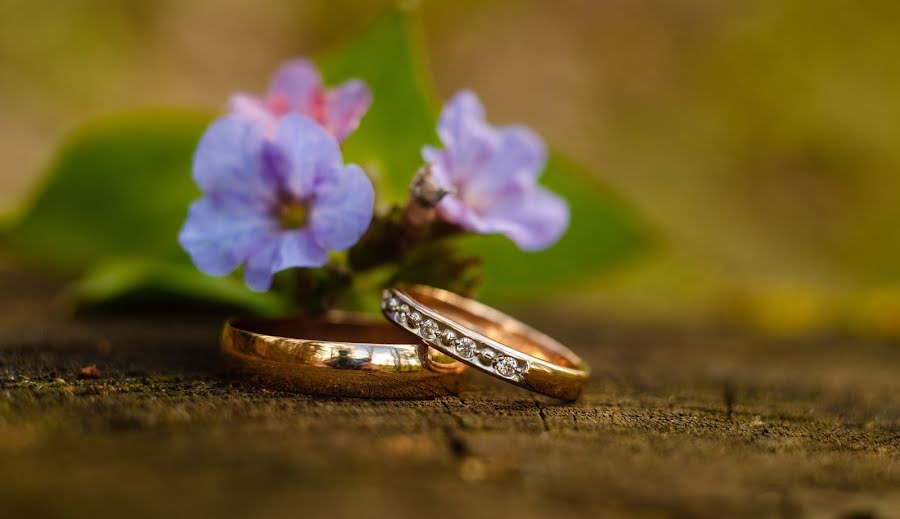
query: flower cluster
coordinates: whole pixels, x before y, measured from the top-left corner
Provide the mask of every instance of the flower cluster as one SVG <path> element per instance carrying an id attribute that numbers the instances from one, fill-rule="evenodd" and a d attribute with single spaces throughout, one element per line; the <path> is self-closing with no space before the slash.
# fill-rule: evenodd
<path id="1" fill-rule="evenodd" d="M 192 176 L 205 195 L 192 204 L 178 240 L 200 270 L 211 275 L 227 275 L 243 264 L 246 284 L 255 291 L 269 290 L 274 274 L 285 269 L 321 267 L 329 262 L 330 251 L 343 251 L 356 245 L 374 218 L 388 219 L 398 212 L 374 217 L 374 190 L 371 182 L 359 165 L 345 164 L 339 144 L 357 128 L 373 99 L 364 82 L 355 79 L 327 89 L 314 65 L 307 60 L 289 61 L 277 72 L 266 95 L 235 94 L 231 100 L 231 113 L 213 122 L 202 137 L 194 156 Z M 544 144 L 536 134 L 522 126 L 493 127 L 486 122 L 481 104 L 473 93 L 465 91 L 454 96 L 441 113 L 437 131 L 443 148 L 425 146 L 421 153 L 431 172 L 429 180 L 439 197 L 426 206 L 430 214 L 459 230 L 485 234 L 503 233 L 525 251 L 544 249 L 559 239 L 568 224 L 569 215 L 567 203 L 537 184 L 548 155 Z"/>
<path id="2" fill-rule="evenodd" d="M 372 183 L 357 165 L 345 165 L 336 141 L 314 121 L 302 115 L 290 114 L 280 119 L 271 138 L 267 138 L 259 125 L 235 116 L 225 117 L 212 124 L 202 139 L 195 154 L 193 168 L 194 179 L 206 195 L 191 206 L 187 221 L 180 234 L 180 242 L 201 271 L 214 275 L 228 274 L 241 264 L 245 263 L 245 280 L 250 288 L 261 291 L 268 290 L 274 273 L 292 267 L 318 267 L 327 263 L 329 250 L 343 250 L 353 245 L 367 228 L 372 217 L 374 194 Z"/>
<path id="3" fill-rule="evenodd" d="M 428 163 L 437 184 L 448 189 L 450 194 L 443 198 L 438 207 L 440 217 L 479 234 L 503 233 L 524 250 L 540 250 L 555 243 L 568 225 L 569 215 L 568 206 L 562 199 L 537 185 L 537 180 L 546 164 L 547 152 L 543 141 L 528 128 L 521 126 L 492 127 L 485 120 L 483 107 L 473 92 L 463 91 L 452 98 L 442 111 L 438 125 L 438 134 L 444 149 L 427 146 L 422 151 L 423 159 Z"/>

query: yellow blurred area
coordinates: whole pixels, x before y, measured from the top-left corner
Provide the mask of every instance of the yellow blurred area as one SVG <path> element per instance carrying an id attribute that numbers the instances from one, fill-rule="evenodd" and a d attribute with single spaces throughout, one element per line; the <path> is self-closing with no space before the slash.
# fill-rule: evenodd
<path id="1" fill-rule="evenodd" d="M 661 245 L 652 255 L 588 288 L 574 287 L 569 302 L 585 309 L 639 318 L 736 320 L 782 334 L 829 327 L 892 335 L 900 332 L 900 129 L 900 3 L 888 0 L 822 2 L 813 0 L 685 0 L 439 1 L 419 1 L 433 80 L 442 97 L 466 86 L 481 94 L 493 122 L 526 122 L 609 184 L 659 233 Z M 394 1 L 97 0 L 0 0 L 0 212 L 12 211 L 31 190 L 64 134 L 94 116 L 133 109 L 168 106 L 217 109 L 234 90 L 260 91 L 279 62 L 295 55 L 317 55 L 363 28 Z"/>

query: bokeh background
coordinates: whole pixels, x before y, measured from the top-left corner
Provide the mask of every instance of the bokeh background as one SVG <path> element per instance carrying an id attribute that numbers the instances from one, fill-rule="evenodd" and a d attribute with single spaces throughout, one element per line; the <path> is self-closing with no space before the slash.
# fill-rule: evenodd
<path id="1" fill-rule="evenodd" d="M 598 273 L 590 282 L 550 292 L 536 303 L 563 302 L 578 312 L 597 313 L 622 319 L 734 322 L 776 333 L 836 330 L 878 334 L 900 334 L 900 65 L 900 4 L 889 0 L 692 0 L 670 1 L 630 0 L 407 1 L 405 8 L 414 10 L 431 81 L 440 99 L 464 87 L 478 91 L 493 122 L 523 122 L 535 128 L 560 151 L 587 168 L 632 210 L 649 237 L 643 251 Z M 0 210 L 12 222 L 26 207 L 66 135 L 95 118 L 115 113 L 161 108 L 217 111 L 234 90 L 261 91 L 279 62 L 296 55 L 320 56 L 364 30 L 397 4 L 385 1 L 93 0 L 0 0 Z"/>

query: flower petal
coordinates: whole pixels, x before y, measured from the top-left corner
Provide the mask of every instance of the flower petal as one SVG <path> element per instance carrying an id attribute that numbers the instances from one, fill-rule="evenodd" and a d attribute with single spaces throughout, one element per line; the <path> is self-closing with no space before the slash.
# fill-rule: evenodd
<path id="1" fill-rule="evenodd" d="M 568 226 L 570 216 L 567 203 L 560 197 L 538 186 L 534 186 L 527 189 L 521 189 L 498 198 L 488 207 L 482 210 L 476 210 L 455 196 L 447 196 L 441 202 L 438 208 L 441 217 L 466 229 L 481 234 L 503 234 L 510 238 L 521 250 L 534 251 L 547 248 L 558 240 Z"/>
<path id="2" fill-rule="evenodd" d="M 479 214 L 485 226 L 508 236 L 521 250 L 534 251 L 546 248 L 557 242 L 568 226 L 570 217 L 568 204 L 559 196 L 538 186 L 534 186 L 518 193 L 498 198 L 492 205 Z"/>
<path id="3" fill-rule="evenodd" d="M 257 292 L 266 292 L 271 286 L 272 280 L 274 273 L 272 269 L 279 246 L 279 240 L 277 235 L 268 240 L 260 242 L 258 248 L 250 255 L 244 267 L 244 276 L 245 282 L 250 289 Z"/>
<path id="4" fill-rule="evenodd" d="M 223 194 L 204 197 L 194 202 L 190 207 L 186 221 L 179 234 L 179 243 L 188 253 L 199 270 L 210 275 L 225 275 L 232 271 L 245 260 L 261 239 L 276 232 L 277 224 L 258 203 L 241 196 L 229 194 Z"/>
<path id="5" fill-rule="evenodd" d="M 246 262 L 244 274 L 247 285 L 253 290 L 262 292 L 270 289 L 273 275 L 280 271 L 296 267 L 306 268 L 323 266 L 328 260 L 328 251 L 317 244 L 309 231 L 303 230 L 280 232 L 272 238 L 261 243 L 260 247 L 253 251 Z"/>
<path id="6" fill-rule="evenodd" d="M 251 121 L 259 125 L 267 135 L 273 131 L 277 122 L 277 117 L 268 109 L 263 101 L 257 97 L 250 95 L 241 93 L 237 93 L 232 95 L 229 101 L 229 106 L 231 115 Z"/>
<path id="7" fill-rule="evenodd" d="M 214 121 L 203 135 L 193 157 L 192 174 L 199 187 L 208 194 L 221 193 L 241 193 L 244 197 L 262 200 L 272 200 L 278 190 L 279 179 L 266 170 L 263 161 L 263 153 L 264 139 L 261 128 L 252 122 L 235 116 L 227 116 Z"/>
<path id="8" fill-rule="evenodd" d="M 531 189 L 536 183 L 547 162 L 547 149 L 540 137 L 524 126 L 508 126 L 497 131 L 493 149 L 487 154 L 487 159 L 473 166 L 478 168 L 462 181 L 457 174 L 456 187 L 464 201 L 476 209 L 490 207 L 496 198 L 504 196 L 511 192 Z"/>
<path id="9" fill-rule="evenodd" d="M 444 197 L 440 202 L 437 208 L 438 213 L 443 220 L 456 224 L 467 230 L 482 234 L 488 234 L 496 232 L 490 225 L 486 223 L 476 211 L 457 196 L 452 194 Z"/>
<path id="10" fill-rule="evenodd" d="M 331 250 L 344 250 L 356 243 L 369 226 L 372 218 L 374 206 L 374 190 L 370 180 L 359 166 L 353 164 L 331 170 L 327 177 L 323 176 L 317 186 L 314 201 L 310 211 L 310 228 L 319 244 Z"/>
<path id="11" fill-rule="evenodd" d="M 483 168 L 471 177 L 467 187 L 477 196 L 482 197 L 503 192 L 518 184 L 533 184 L 545 167 L 547 158 L 547 150 L 543 141 L 531 130 L 523 126 L 510 126 L 499 129 L 495 146 Z"/>
<path id="12" fill-rule="evenodd" d="M 320 175 L 326 175 L 343 164 L 343 160 L 337 141 L 331 136 L 317 123 L 308 117 L 296 114 L 290 114 L 280 119 L 275 135 L 275 142 L 287 161 L 288 167 L 286 182 L 286 187 L 291 194 L 299 199 L 303 199 L 312 196 Z"/>
<path id="13" fill-rule="evenodd" d="M 438 134 L 444 146 L 444 160 L 447 178 L 458 188 L 480 173 L 490 160 L 498 138 L 497 131 L 485 122 L 482 105 L 473 92 L 463 91 L 454 96 L 443 109 L 438 124 Z"/>
<path id="14" fill-rule="evenodd" d="M 438 123 L 438 134 L 442 143 L 449 148 L 454 148 L 465 143 L 474 127 L 486 125 L 483 106 L 475 93 L 468 90 L 462 90 L 456 94 L 447 102 L 442 110 Z"/>
<path id="15" fill-rule="evenodd" d="M 442 150 L 426 146 L 422 151 L 423 158 L 431 165 L 434 178 L 443 185 L 454 188 L 454 192 L 443 199 L 438 207 L 438 214 L 444 219 L 468 230 L 483 234 L 498 233 L 506 234 L 523 250 L 535 250 L 544 248 L 556 241 L 568 225 L 569 211 L 564 200 L 536 185 L 547 159 L 547 150 L 542 140 L 530 130 L 522 126 L 493 127 L 485 121 L 483 108 L 475 94 L 464 90 L 453 97 L 442 110 L 438 126 L 438 134 L 444 146 Z"/>
<path id="16" fill-rule="evenodd" d="M 322 80 L 317 68 L 311 61 L 304 59 L 296 59 L 287 62 L 281 66 L 274 76 L 270 86 L 269 95 L 284 98 L 292 111 L 308 114 L 312 113 L 317 95 L 322 91 Z"/>
<path id="17" fill-rule="evenodd" d="M 327 92 L 324 119 L 324 124 L 327 130 L 341 142 L 357 128 L 361 119 L 368 109 L 372 100 L 372 96 L 368 87 L 362 80 L 349 80 Z"/>

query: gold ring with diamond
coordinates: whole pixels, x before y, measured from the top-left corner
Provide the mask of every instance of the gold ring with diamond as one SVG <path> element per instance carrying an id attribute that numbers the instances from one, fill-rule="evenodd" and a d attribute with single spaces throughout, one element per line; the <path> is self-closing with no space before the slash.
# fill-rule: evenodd
<path id="1" fill-rule="evenodd" d="M 385 291 L 382 301 L 382 311 L 391 322 L 416 335 L 426 344 L 480 371 L 534 392 L 568 401 L 577 399 L 590 373 L 588 365 L 569 349 L 548 336 L 503 313 L 470 299 L 444 290 L 418 285 L 402 285 Z"/>

